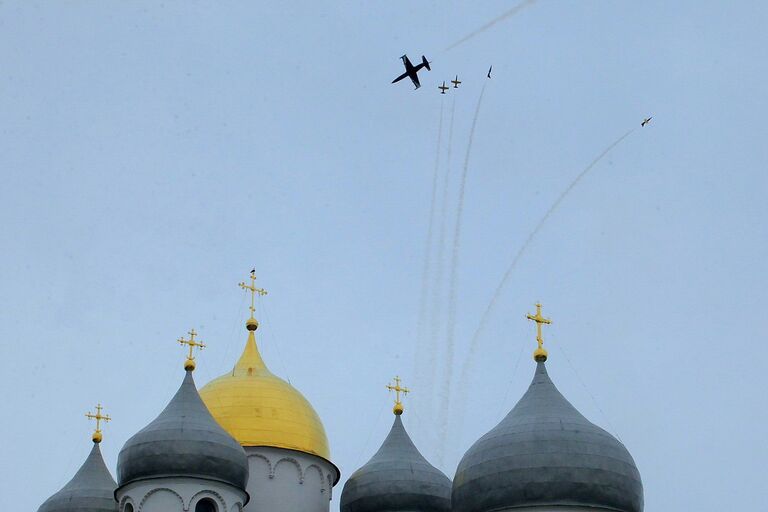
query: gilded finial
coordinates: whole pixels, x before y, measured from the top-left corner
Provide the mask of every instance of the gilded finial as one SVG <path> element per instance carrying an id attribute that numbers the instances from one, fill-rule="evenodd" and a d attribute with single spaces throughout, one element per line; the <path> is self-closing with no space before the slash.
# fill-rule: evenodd
<path id="1" fill-rule="evenodd" d="M 92 436 L 93 443 L 100 443 L 102 440 L 101 421 L 107 422 L 111 421 L 111 417 L 107 415 L 102 415 L 103 406 L 99 403 L 96 407 L 96 414 L 93 414 L 89 411 L 85 416 L 89 419 L 96 420 L 96 428 Z"/>
<path id="2" fill-rule="evenodd" d="M 193 349 L 196 347 L 202 350 L 205 346 L 200 340 L 196 340 L 195 337 L 198 333 L 192 328 L 188 333 L 191 337 L 187 340 L 182 337 L 178 339 L 179 343 L 182 345 L 189 345 L 189 350 L 188 357 L 184 365 L 185 370 L 189 371 L 193 371 L 196 365 L 193 354 Z"/>
<path id="3" fill-rule="evenodd" d="M 411 391 L 407 388 L 401 386 L 401 380 L 398 375 L 394 379 L 395 385 L 389 384 L 386 387 L 388 390 L 396 392 L 396 399 L 395 404 L 393 408 L 393 413 L 398 416 L 402 414 L 404 410 L 404 408 L 400 397 L 400 393 L 407 394 Z"/>
<path id="4" fill-rule="evenodd" d="M 251 303 L 250 307 L 251 317 L 246 321 L 246 326 L 249 331 L 255 331 L 258 327 L 258 322 L 255 318 L 255 295 L 265 296 L 268 292 L 262 288 L 258 288 L 255 286 L 256 276 L 255 269 L 252 269 L 250 273 L 251 284 L 249 285 L 244 282 L 239 283 L 239 285 L 242 289 L 251 291 Z"/>
<path id="5" fill-rule="evenodd" d="M 536 339 L 538 343 L 538 347 L 533 354 L 535 361 L 540 362 L 546 361 L 548 356 L 547 351 L 543 348 L 542 325 L 547 324 L 548 325 L 552 323 L 550 319 L 544 318 L 541 313 L 542 304 L 536 303 L 536 315 L 527 314 L 527 319 L 534 321 L 537 325 L 537 335 Z"/>

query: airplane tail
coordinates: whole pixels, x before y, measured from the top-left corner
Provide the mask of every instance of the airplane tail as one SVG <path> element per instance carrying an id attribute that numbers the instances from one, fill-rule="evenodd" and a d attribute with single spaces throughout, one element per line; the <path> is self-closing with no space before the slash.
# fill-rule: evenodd
<path id="1" fill-rule="evenodd" d="M 426 69 L 430 70 L 431 71 L 430 63 L 429 63 L 424 55 L 422 57 L 422 63 Z"/>

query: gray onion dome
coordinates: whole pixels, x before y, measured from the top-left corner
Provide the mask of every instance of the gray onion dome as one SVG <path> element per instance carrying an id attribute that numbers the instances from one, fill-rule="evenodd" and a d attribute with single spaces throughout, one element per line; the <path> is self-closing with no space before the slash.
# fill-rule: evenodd
<path id="1" fill-rule="evenodd" d="M 117 485 L 106 466 L 102 457 L 98 443 L 94 443 L 90 454 L 73 478 L 58 492 L 41 505 L 37 512 L 117 512 L 118 506 L 113 494 Z"/>
<path id="2" fill-rule="evenodd" d="M 119 454 L 117 471 L 120 487 L 136 481 L 161 477 L 191 477 L 224 482 L 244 491 L 248 478 L 248 467 L 246 454 L 238 442 L 219 426 L 200 398 L 192 376 L 192 372 L 188 370 L 181 386 L 174 397 L 156 419 L 127 441 Z"/>
<path id="3" fill-rule="evenodd" d="M 643 489 L 640 475 L 630 454 L 621 442 L 604 430 L 590 422 L 567 401 L 551 381 L 543 361 L 538 363 L 532 383 L 526 393 L 508 415 L 493 429 L 477 441 L 464 456 L 459 465 L 453 483 L 452 502 L 453 512 L 487 512 L 524 507 L 583 507 L 620 512 L 643 512 Z"/>
<path id="4" fill-rule="evenodd" d="M 376 454 L 362 467 L 353 474 L 345 484 L 341 498 L 341 512 L 451 512 L 451 482 L 449 478 L 425 459 L 413 443 L 403 426 L 400 415 L 396 415 L 394 423 L 389 434 Z"/>

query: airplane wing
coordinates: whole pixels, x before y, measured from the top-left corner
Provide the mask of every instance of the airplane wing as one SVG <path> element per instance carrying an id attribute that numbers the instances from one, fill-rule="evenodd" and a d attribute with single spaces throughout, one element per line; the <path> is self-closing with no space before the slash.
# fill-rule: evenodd
<path id="1" fill-rule="evenodd" d="M 403 79 L 409 75 L 407 71 L 396 78 L 392 81 L 393 84 Z"/>
<path id="2" fill-rule="evenodd" d="M 414 73 L 410 75 L 410 77 L 416 88 L 417 90 L 420 86 L 420 82 L 417 73 Z"/>
<path id="3" fill-rule="evenodd" d="M 408 70 L 414 67 L 413 66 L 408 57 L 406 56 L 408 55 L 403 55 L 402 57 L 404 65 L 405 65 L 406 69 L 407 70 Z"/>

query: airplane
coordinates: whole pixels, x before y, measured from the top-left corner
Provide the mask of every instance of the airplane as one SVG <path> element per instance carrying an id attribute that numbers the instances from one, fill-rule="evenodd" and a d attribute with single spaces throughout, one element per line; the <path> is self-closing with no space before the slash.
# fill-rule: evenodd
<path id="1" fill-rule="evenodd" d="M 642 127 L 646 126 L 650 121 L 651 121 L 652 117 L 647 117 L 649 118 L 646 118 L 642 121 L 641 126 Z"/>
<path id="2" fill-rule="evenodd" d="M 446 92 L 444 92 L 450 88 L 446 86 L 445 81 L 443 81 L 442 85 L 437 88 L 441 90 L 441 94 L 446 94 Z"/>
<path id="3" fill-rule="evenodd" d="M 489 78 L 491 78 L 492 64 L 489 69 L 487 74 L 487 78 L 491 79 Z"/>
<path id="4" fill-rule="evenodd" d="M 401 57 L 401 58 L 405 67 L 405 72 L 392 81 L 393 84 L 407 77 L 411 79 L 417 90 L 420 86 L 418 75 L 418 71 L 424 68 L 431 71 L 430 65 L 425 56 L 422 56 L 422 62 L 415 66 L 411 63 L 406 54 Z"/>
<path id="5" fill-rule="evenodd" d="M 452 81 L 450 82 L 454 84 L 454 88 L 458 88 L 458 85 L 462 83 L 462 82 L 458 80 L 458 75 L 456 75 L 456 78 Z"/>

